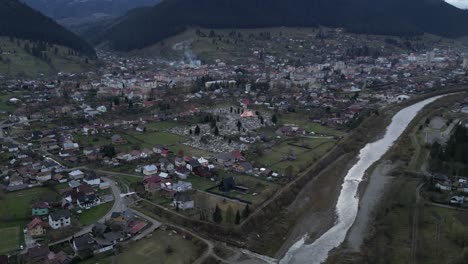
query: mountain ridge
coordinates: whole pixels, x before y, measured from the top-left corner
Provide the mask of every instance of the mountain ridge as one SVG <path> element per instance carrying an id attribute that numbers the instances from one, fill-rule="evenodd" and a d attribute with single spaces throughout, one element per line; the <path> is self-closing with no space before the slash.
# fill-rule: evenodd
<path id="1" fill-rule="evenodd" d="M 69 31 L 58 24 L 54 21 L 28 6 L 16 0 L 0 0 L 0 36 L 5 36 L 34 41 L 55 44 L 65 46 L 74 50 L 83 55 L 94 58 L 96 55 L 94 48 L 88 43 L 80 37 Z"/>
<path id="2" fill-rule="evenodd" d="M 447 37 L 456 37 L 468 35 L 468 27 L 464 26 L 468 24 L 468 12 L 457 8 L 441 0 L 415 0 L 410 2 L 401 0 L 292 0 L 288 1 L 278 0 L 167 0 L 151 8 L 142 9 L 137 12 L 130 12 L 116 23 L 98 33 L 96 43 L 108 42 L 111 48 L 121 51 L 127 51 L 144 48 L 171 36 L 178 34 L 191 27 L 216 28 L 256 28 L 282 26 L 291 27 L 315 27 L 320 25 L 330 27 L 342 27 L 352 32 L 360 33 L 407 36 L 430 33 Z"/>

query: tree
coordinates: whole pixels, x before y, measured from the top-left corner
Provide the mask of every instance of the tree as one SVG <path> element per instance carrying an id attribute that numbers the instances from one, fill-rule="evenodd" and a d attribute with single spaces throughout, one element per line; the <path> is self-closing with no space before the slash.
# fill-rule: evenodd
<path id="1" fill-rule="evenodd" d="M 177 155 L 180 157 L 183 157 L 184 155 L 184 151 L 181 149 L 179 150 Z"/>
<path id="2" fill-rule="evenodd" d="M 114 97 L 113 101 L 114 103 L 114 105 L 119 105 L 120 104 L 120 100 L 119 97 Z"/>
<path id="3" fill-rule="evenodd" d="M 219 136 L 219 130 L 217 126 L 216 126 L 214 131 L 214 135 L 217 136 Z"/>
<path id="4" fill-rule="evenodd" d="M 215 30 L 211 30 L 209 34 L 209 38 L 213 38 L 217 36 L 216 35 L 214 31 Z"/>
<path id="5" fill-rule="evenodd" d="M 193 134 L 193 130 L 191 129 L 189 129 L 189 135 L 192 135 Z"/>
<path id="6" fill-rule="evenodd" d="M 294 174 L 294 167 L 291 165 L 289 165 L 285 170 L 285 175 L 288 179 L 292 179 L 292 178 Z"/>
<path id="7" fill-rule="evenodd" d="M 108 145 L 104 146 L 101 150 L 101 153 L 106 157 L 112 158 L 116 155 L 116 151 L 114 146 L 110 145 Z"/>
<path id="8" fill-rule="evenodd" d="M 235 218 L 235 224 L 237 225 L 241 224 L 240 223 L 241 218 L 239 210 L 237 210 Z"/>
<path id="9" fill-rule="evenodd" d="M 278 121 L 277 118 L 276 114 L 273 114 L 272 118 L 271 119 L 272 123 L 276 125 Z"/>
<path id="10" fill-rule="evenodd" d="M 242 212 L 242 214 L 243 218 L 247 218 L 250 214 L 250 209 L 248 204 L 247 204 Z"/>
<path id="11" fill-rule="evenodd" d="M 195 129 L 194 135 L 195 134 L 197 136 L 199 136 L 201 131 L 200 132 L 200 127 L 197 125 Z"/>
<path id="12" fill-rule="evenodd" d="M 226 221 L 229 225 L 230 224 L 234 223 L 234 212 L 231 206 L 232 205 L 229 205 L 226 212 Z"/>
<path id="13" fill-rule="evenodd" d="M 239 132 L 240 130 L 240 129 L 242 126 L 242 124 L 240 120 L 238 120 L 236 125 L 238 129 Z"/>
<path id="14" fill-rule="evenodd" d="M 219 205 L 216 205 L 215 210 L 213 214 L 213 221 L 218 224 L 220 224 L 221 223 L 223 219 L 222 214 L 222 210 L 217 206 Z"/>

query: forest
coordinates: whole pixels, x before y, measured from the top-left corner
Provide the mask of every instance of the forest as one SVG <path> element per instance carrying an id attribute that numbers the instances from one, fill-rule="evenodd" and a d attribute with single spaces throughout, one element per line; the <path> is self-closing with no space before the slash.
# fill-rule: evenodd
<path id="1" fill-rule="evenodd" d="M 426 32 L 449 37 L 462 36 L 468 34 L 468 11 L 458 9 L 442 1 L 413 0 L 415 1 L 391 0 L 372 1 L 368 0 L 267 0 L 169 0 L 161 3 L 151 8 L 141 8 L 128 13 L 128 15 L 117 20 L 111 27 L 102 29 L 95 38 L 88 36 L 97 43 L 108 42 L 113 49 L 126 51 L 143 48 L 156 43 L 168 37 L 178 34 L 191 27 L 212 28 L 256 28 L 281 26 L 292 27 L 314 27 L 318 26 L 341 27 L 351 32 L 369 34 L 408 36 L 418 35 Z"/>
<path id="2" fill-rule="evenodd" d="M 449 176 L 468 176 L 468 130 L 464 125 L 459 125 L 453 134 L 450 138 L 445 146 L 442 145 L 437 142 L 433 143 L 431 147 L 430 156 L 430 170 L 436 173 L 441 173 L 445 174 Z"/>
<path id="3" fill-rule="evenodd" d="M 34 41 L 60 45 L 68 47 L 83 55 L 93 58 L 97 56 L 93 47 L 88 43 L 78 36 L 59 25 L 51 19 L 45 16 L 22 3 L 16 0 L 0 0 L 0 36 L 6 36 Z"/>

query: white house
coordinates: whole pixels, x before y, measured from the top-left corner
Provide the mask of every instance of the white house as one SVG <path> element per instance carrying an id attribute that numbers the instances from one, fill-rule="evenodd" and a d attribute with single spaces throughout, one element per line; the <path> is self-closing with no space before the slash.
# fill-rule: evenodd
<path id="1" fill-rule="evenodd" d="M 151 165 L 147 165 L 143 167 L 143 171 L 142 169 L 143 174 L 147 176 L 156 174 L 158 171 L 158 169 L 156 165 L 152 164 Z"/>
<path id="2" fill-rule="evenodd" d="M 101 181 L 101 179 L 97 176 L 93 174 L 86 176 L 85 179 L 83 181 L 88 184 L 92 186 L 96 186 L 100 185 Z"/>
<path id="3" fill-rule="evenodd" d="M 64 227 L 70 226 L 71 225 L 71 221 L 70 212 L 67 210 L 58 210 L 60 211 L 56 211 L 49 214 L 49 226 L 54 229 L 58 229 Z"/>
<path id="4" fill-rule="evenodd" d="M 69 175 L 71 179 L 76 179 L 74 180 L 81 179 L 84 177 L 84 173 L 80 170 L 75 170 L 71 172 L 70 171 Z"/>

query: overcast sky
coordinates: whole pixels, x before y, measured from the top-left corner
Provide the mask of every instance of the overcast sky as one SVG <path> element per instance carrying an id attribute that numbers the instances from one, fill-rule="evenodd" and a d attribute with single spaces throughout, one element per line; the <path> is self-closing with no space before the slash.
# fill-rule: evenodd
<path id="1" fill-rule="evenodd" d="M 445 1 L 451 4 L 460 8 L 468 8 L 468 0 L 447 0 Z"/>

